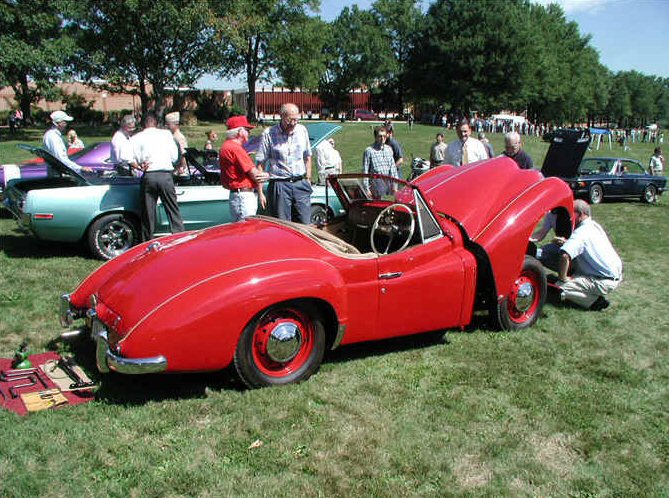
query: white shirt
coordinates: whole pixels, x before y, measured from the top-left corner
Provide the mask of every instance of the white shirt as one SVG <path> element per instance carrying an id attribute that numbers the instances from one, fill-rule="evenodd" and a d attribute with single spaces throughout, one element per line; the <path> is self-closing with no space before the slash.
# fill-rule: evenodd
<path id="1" fill-rule="evenodd" d="M 572 260 L 578 257 L 575 274 L 593 277 L 620 279 L 622 275 L 622 262 L 602 227 L 591 218 L 585 218 L 578 226 L 566 242 L 562 245 L 561 250 L 568 254 Z"/>
<path id="2" fill-rule="evenodd" d="M 56 126 L 52 126 L 49 130 L 46 131 L 43 137 L 43 143 L 44 149 L 48 151 L 53 156 L 61 161 L 66 166 L 77 172 L 81 172 L 81 167 L 69 158 L 67 154 L 67 150 L 60 131 Z"/>
<path id="3" fill-rule="evenodd" d="M 112 137 L 111 144 L 110 159 L 111 163 L 116 164 L 123 162 L 132 162 L 133 157 L 132 152 L 132 148 L 130 144 L 130 138 L 121 130 L 117 130 Z"/>
<path id="4" fill-rule="evenodd" d="M 148 169 L 145 171 L 173 171 L 174 167 L 173 164 L 178 158 L 178 148 L 171 132 L 167 130 L 150 127 L 135 135 L 130 140 L 132 151 L 132 160 L 139 165 L 143 163 L 148 163 Z"/>
<path id="5" fill-rule="evenodd" d="M 319 178 L 319 183 L 324 183 L 327 176 L 334 174 L 338 174 L 342 172 L 342 161 L 340 153 L 336 150 L 328 140 L 324 140 L 315 148 L 315 154 Z"/>
<path id="6" fill-rule="evenodd" d="M 463 148 L 466 147 L 468 158 L 468 163 L 470 163 L 483 160 L 488 159 L 488 154 L 486 149 L 482 142 L 474 138 L 470 137 L 464 142 L 458 139 L 448 144 L 446 154 L 447 163 L 456 166 L 461 166 L 463 157 Z"/>

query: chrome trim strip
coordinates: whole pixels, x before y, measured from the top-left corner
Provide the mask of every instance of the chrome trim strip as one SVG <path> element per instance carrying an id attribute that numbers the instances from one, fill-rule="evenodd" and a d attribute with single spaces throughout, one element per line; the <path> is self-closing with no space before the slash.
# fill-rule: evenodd
<path id="1" fill-rule="evenodd" d="M 163 355 L 145 358 L 124 358 L 111 352 L 108 342 L 108 334 L 106 329 L 101 325 L 99 321 L 96 321 L 100 328 L 97 332 L 96 337 L 96 359 L 98 370 L 102 373 L 113 371 L 124 374 L 143 374 L 164 372 L 167 368 L 167 360 Z"/>
<path id="2" fill-rule="evenodd" d="M 346 330 L 346 325 L 341 325 L 341 323 L 338 327 L 337 335 L 336 336 L 332 346 L 331 349 L 332 350 L 336 349 L 340 345 Z"/>

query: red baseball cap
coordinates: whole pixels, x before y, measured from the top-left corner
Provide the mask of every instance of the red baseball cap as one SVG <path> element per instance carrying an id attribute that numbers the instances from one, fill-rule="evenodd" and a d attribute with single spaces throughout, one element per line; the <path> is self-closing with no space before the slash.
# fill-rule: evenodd
<path id="1" fill-rule="evenodd" d="M 228 130 L 231 130 L 237 128 L 243 127 L 249 129 L 255 128 L 249 123 L 246 116 L 233 116 L 228 119 L 226 123 Z"/>

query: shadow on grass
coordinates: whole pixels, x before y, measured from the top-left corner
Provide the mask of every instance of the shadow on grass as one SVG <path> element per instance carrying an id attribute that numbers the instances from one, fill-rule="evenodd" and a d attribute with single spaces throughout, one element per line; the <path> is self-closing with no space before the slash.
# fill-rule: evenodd
<path id="1" fill-rule="evenodd" d="M 66 343 L 67 355 L 72 355 L 78 363 L 99 386 L 95 394 L 96 401 L 130 406 L 168 400 L 205 397 L 208 391 L 243 391 L 247 388 L 238 380 L 233 367 L 217 372 L 180 374 L 125 375 L 112 373 L 102 375 L 97 370 L 95 362 L 95 349 L 93 343 L 85 339 Z M 325 363 L 342 363 L 392 353 L 420 349 L 441 344 L 448 344 L 448 334 L 453 332 L 438 331 L 398 338 L 343 346 L 326 354 Z M 50 345 L 50 349 L 58 349 L 60 340 L 54 340 Z"/>
<path id="2" fill-rule="evenodd" d="M 42 241 L 28 234 L 23 234 L 17 228 L 13 232 L 17 235 L 4 235 L 0 236 L 0 249 L 8 258 L 28 258 L 32 259 L 53 258 L 84 257 L 91 258 L 90 253 L 80 244 L 75 243 L 53 242 Z"/>

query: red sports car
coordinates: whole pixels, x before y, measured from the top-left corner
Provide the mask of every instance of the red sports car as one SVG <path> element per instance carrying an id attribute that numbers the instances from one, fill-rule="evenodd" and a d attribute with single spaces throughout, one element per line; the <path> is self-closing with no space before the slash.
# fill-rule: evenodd
<path id="1" fill-rule="evenodd" d="M 337 195 L 345 211 L 320 226 L 308 226 L 261 216 L 241 222 L 161 238 L 138 246 L 112 260 L 87 277 L 73 293 L 62 297 L 61 321 L 67 326 L 80 319 L 85 323 L 68 334 L 89 333 L 97 343 L 98 370 L 132 374 L 159 372 L 216 371 L 232 365 L 245 385 L 257 387 L 302 381 L 317 371 L 326 350 L 345 344 L 461 327 L 469 324 L 476 309 L 487 309 L 501 329 L 521 329 L 535 324 L 546 298 L 546 278 L 542 266 L 529 254 L 531 233 L 548 211 L 555 210 L 564 235 L 572 230 L 572 194 L 568 186 L 557 178 L 545 178 L 536 170 L 520 170 L 510 158 L 498 158 L 459 168 L 438 167 L 410 182 L 376 175 L 347 174 L 329 178 L 329 195 Z"/>

